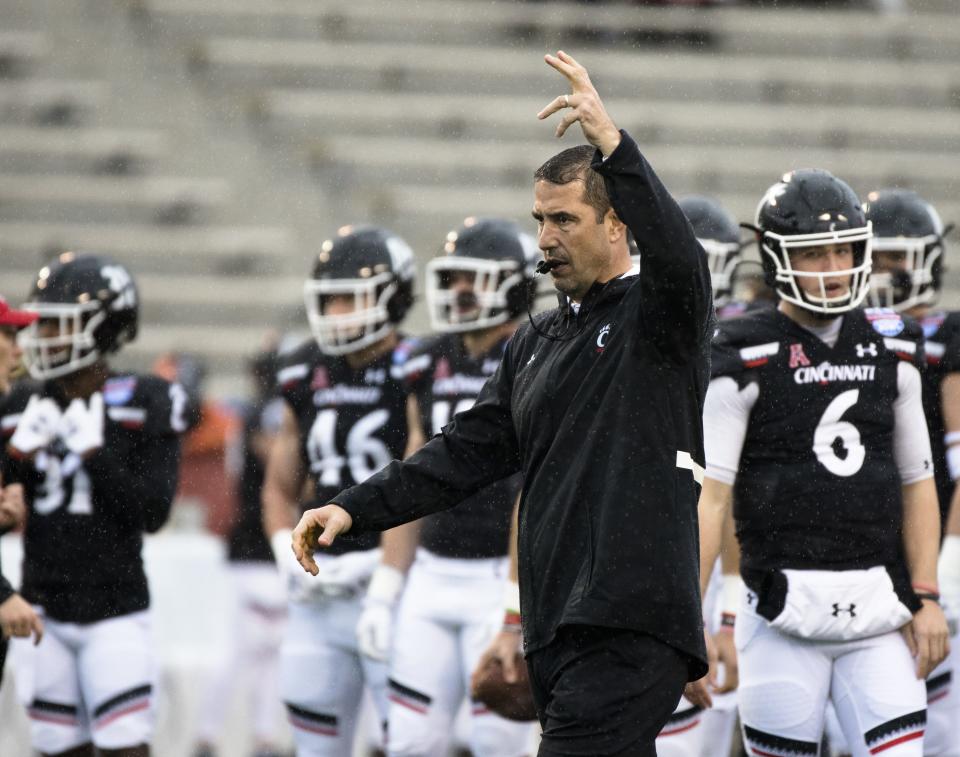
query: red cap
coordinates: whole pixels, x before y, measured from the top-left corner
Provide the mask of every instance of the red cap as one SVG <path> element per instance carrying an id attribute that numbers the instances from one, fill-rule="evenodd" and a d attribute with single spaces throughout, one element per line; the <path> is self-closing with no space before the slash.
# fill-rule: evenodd
<path id="1" fill-rule="evenodd" d="M 13 326 L 19 329 L 31 324 L 38 319 L 38 314 L 32 312 L 21 310 L 17 310 L 10 308 L 5 298 L 0 295 L 0 326 Z"/>

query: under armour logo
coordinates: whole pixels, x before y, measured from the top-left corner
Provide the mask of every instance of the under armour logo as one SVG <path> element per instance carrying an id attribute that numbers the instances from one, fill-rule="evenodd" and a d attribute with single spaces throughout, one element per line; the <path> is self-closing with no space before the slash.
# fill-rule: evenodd
<path id="1" fill-rule="evenodd" d="M 832 616 L 837 618 L 842 613 L 848 613 L 852 617 L 856 617 L 855 609 L 856 605 L 852 603 L 846 608 L 842 608 L 837 602 L 832 604 L 833 609 Z"/>
<path id="2" fill-rule="evenodd" d="M 877 347 L 876 343 L 871 342 L 865 347 L 859 343 L 856 346 L 856 350 L 858 358 L 863 358 L 868 354 L 874 357 L 878 355 Z"/>
<path id="3" fill-rule="evenodd" d="M 747 595 L 747 599 L 748 605 L 752 605 L 756 599 L 756 597 L 753 593 L 748 591 L 746 597 Z"/>
<path id="4" fill-rule="evenodd" d="M 789 368 L 793 369 L 802 366 L 808 366 L 811 364 L 804 351 L 802 343 L 795 343 L 790 345 L 790 349 Z"/>
<path id="5" fill-rule="evenodd" d="M 533 353 L 528 361 L 527 360 L 526 366 L 528 366 L 533 363 L 536 357 L 536 353 Z"/>

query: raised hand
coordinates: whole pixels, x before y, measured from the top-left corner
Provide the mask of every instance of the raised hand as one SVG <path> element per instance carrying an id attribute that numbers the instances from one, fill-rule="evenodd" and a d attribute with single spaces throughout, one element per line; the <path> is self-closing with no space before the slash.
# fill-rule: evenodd
<path id="1" fill-rule="evenodd" d="M 542 120 L 561 110 L 567 110 L 556 129 L 556 137 L 561 137 L 573 123 L 579 121 L 585 138 L 608 158 L 620 143 L 621 135 L 615 124 L 608 114 L 584 67 L 563 51 L 558 51 L 557 56 L 545 55 L 546 63 L 563 75 L 567 80 L 571 89 L 571 94 L 565 94 L 557 97 L 538 113 L 538 118 Z"/>

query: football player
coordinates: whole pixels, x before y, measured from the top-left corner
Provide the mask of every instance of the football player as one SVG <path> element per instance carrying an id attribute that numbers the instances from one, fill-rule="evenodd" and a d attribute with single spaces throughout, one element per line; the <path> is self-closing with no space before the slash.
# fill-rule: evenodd
<path id="1" fill-rule="evenodd" d="M 269 348 L 247 363 L 254 389 L 253 401 L 241 408 L 243 423 L 242 432 L 230 440 L 226 461 L 236 480 L 237 517 L 226 538 L 228 563 L 236 598 L 231 647 L 216 670 L 205 696 L 200 719 L 199 739 L 193 757 L 214 757 L 214 745 L 222 728 L 233 693 L 238 685 L 246 683 L 245 697 L 250 707 L 250 731 L 256 742 L 255 757 L 277 757 L 276 737 L 279 673 L 279 646 L 285 624 L 287 606 L 285 588 L 279 578 L 270 544 L 264 535 L 261 499 L 265 465 L 283 413 L 283 402 L 275 394 L 277 352 Z"/>
<path id="2" fill-rule="evenodd" d="M 736 621 L 735 641 L 739 656 L 739 706 L 747 752 L 760 755 L 817 755 L 827 701 L 831 700 L 854 757 L 884 752 L 886 756 L 921 755 L 927 707 L 923 679 L 947 655 L 947 626 L 936 595 L 939 522 L 929 439 L 923 416 L 919 365 L 923 349 L 920 328 L 889 309 L 858 310 L 866 295 L 871 265 L 871 230 L 856 195 L 845 183 L 823 170 L 801 170 L 788 173 L 764 195 L 757 210 L 756 229 L 765 271 L 780 300 L 778 307 L 720 323 L 704 415 L 708 471 L 700 502 L 702 582 L 706 582 L 717 555 L 724 515 L 733 500 L 745 588 Z M 704 681 L 689 685 L 687 694 L 696 702 L 707 701 Z"/>
<path id="3" fill-rule="evenodd" d="M 724 318 L 723 309 L 732 302 L 734 272 L 741 259 L 742 246 L 739 225 L 731 213 L 714 198 L 698 195 L 690 195 L 679 199 L 678 203 L 693 228 L 698 240 L 706 253 L 709 263 L 715 306 L 720 318 Z"/>
<path id="4" fill-rule="evenodd" d="M 506 581 L 508 541 L 512 508 L 521 485 L 518 475 L 487 488 L 459 506 L 390 531 L 384 535 L 384 563 L 377 569 L 358 628 L 361 650 L 378 659 L 387 660 L 395 595 L 379 596 L 379 587 L 400 585 L 409 566 L 409 575 L 397 617 L 389 680 L 389 755 L 422 756 L 445 754 L 476 663 L 499 627 L 499 611 Z M 439 433 L 455 414 L 472 406 L 482 386 L 498 367 L 504 346 L 533 302 L 536 289 L 534 269 L 538 258 L 536 242 L 510 221 L 468 218 L 462 227 L 448 234 L 443 253 L 427 265 L 426 294 L 432 328 L 438 334 L 413 348 L 401 371 L 410 391 L 407 417 L 420 428 L 419 439 Z M 511 757 L 527 753 L 531 726 L 506 720 L 475 702 L 471 706 L 469 747 L 476 757 Z"/>
<path id="5" fill-rule="evenodd" d="M 925 337 L 924 403 L 934 457 L 934 471 L 945 534 L 941 551 L 939 576 L 948 615 L 955 625 L 960 613 L 960 522 L 948 527 L 950 510 L 960 513 L 955 483 L 960 474 L 960 313 L 933 309 L 941 287 L 945 252 L 944 236 L 948 233 L 934 207 L 914 192 L 902 189 L 885 189 L 868 193 L 864 209 L 873 227 L 873 268 L 870 297 L 874 304 L 890 307 L 920 321 Z M 960 694 L 951 684 L 957 665 L 959 644 L 954 640 L 950 657 L 927 678 L 928 724 L 924 748 L 925 755 L 960 755 Z"/>
<path id="6" fill-rule="evenodd" d="M 4 480 L 23 483 L 29 510 L 25 533 L 22 593 L 43 617 L 47 631 L 38 646 L 18 645 L 18 688 L 29 713 L 33 746 L 44 754 L 92 755 L 95 746 L 100 754 L 127 757 L 147 756 L 153 727 L 155 668 L 147 582 L 141 558 L 142 533 L 158 531 L 168 517 L 177 483 L 180 434 L 189 427 L 192 412 L 182 388 L 156 377 L 110 371 L 107 358 L 137 336 L 139 295 L 128 269 L 104 257 L 66 252 L 39 271 L 26 307 L 39 317 L 19 335 L 32 379 L 16 385 L 0 408 L 0 422 L 6 445 Z"/>
<path id="7" fill-rule="evenodd" d="M 0 684 L 2 679 L 9 638 L 13 636 L 25 637 L 34 634 L 38 642 L 42 635 L 42 623 L 31 605 L 18 594 L 0 572 Z M 10 308 L 5 299 L 0 296 L 0 399 L 9 393 L 11 385 L 11 376 L 19 369 L 23 350 L 17 345 L 17 332 L 36 320 L 37 314 Z M 25 517 L 22 485 L 12 484 L 7 487 L 0 488 L 0 535 L 21 525 Z"/>
<path id="8" fill-rule="evenodd" d="M 342 227 L 334 239 L 325 241 L 317 255 L 312 276 L 305 284 L 305 304 L 314 339 L 285 358 L 276 376 L 285 405 L 280 428 L 269 455 L 263 491 L 264 525 L 289 593 L 289 620 L 281 651 L 281 691 L 293 729 L 298 755 L 349 755 L 365 682 L 374 696 L 381 722 L 386 720 L 386 665 L 358 655 L 356 629 L 366 588 L 380 559 L 379 536 L 371 534 L 339 542 L 337 549 L 319 554 L 320 574 L 316 578 L 302 571 L 291 552 L 291 529 L 301 511 L 327 501 L 344 487 L 359 483 L 403 453 L 408 443 L 407 390 L 396 368 L 403 359 L 397 328 L 413 303 L 414 259 L 410 246 L 391 232 L 370 226 Z M 371 590 L 399 595 L 402 581 L 393 586 L 375 587 Z"/>
<path id="9" fill-rule="evenodd" d="M 690 195 L 677 200 L 708 257 L 714 301 L 719 319 L 741 316 L 749 305 L 733 300 L 733 275 L 741 259 L 740 227 L 731 213 L 713 198 L 699 195 Z M 713 697 L 713 707 L 705 710 L 682 697 L 670 719 L 657 738 L 656 747 L 660 757 L 694 757 L 716 755 L 727 757 L 736 719 L 735 683 L 732 677 L 719 688 L 724 692 Z M 739 577 L 735 572 L 729 576 L 719 567 L 714 567 L 705 605 L 705 618 L 725 664 L 735 664 L 735 654 L 728 653 L 725 645 L 729 643 L 730 615 L 720 613 L 721 599 L 731 592 L 722 590 L 724 586 L 738 585 Z"/>

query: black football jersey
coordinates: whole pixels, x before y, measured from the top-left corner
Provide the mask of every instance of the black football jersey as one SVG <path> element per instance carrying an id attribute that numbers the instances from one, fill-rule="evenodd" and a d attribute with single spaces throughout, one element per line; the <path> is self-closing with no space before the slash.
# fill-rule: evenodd
<path id="1" fill-rule="evenodd" d="M 507 340 L 499 342 L 485 355 L 475 358 L 466 351 L 461 337 L 454 333 L 431 338 L 412 348 L 409 359 L 405 361 L 402 370 L 409 387 L 418 400 L 421 426 L 428 438 L 439 433 L 455 414 L 472 407 L 481 389 L 491 375 L 496 372 Z M 426 517 L 422 525 L 420 544 L 429 551 L 443 557 L 474 559 L 506 556 L 508 549 L 511 512 L 523 479 L 518 474 L 493 484 L 455 507 Z"/>
<path id="2" fill-rule="evenodd" d="M 22 482 L 30 508 L 24 536 L 22 596 L 43 607 L 46 615 L 59 621 L 88 623 L 148 608 L 149 594 L 141 557 L 142 533 L 157 531 L 167 519 L 177 486 L 180 446 L 179 436 L 196 421 L 196 409 L 181 386 L 153 376 L 123 374 L 109 377 L 102 388 L 105 409 L 104 446 L 84 460 L 69 452 L 60 440 L 26 460 L 4 455 L 3 470 L 5 482 Z M 51 396 L 64 410 L 68 404 L 55 382 L 38 383 L 27 381 L 17 384 L 0 406 L 0 426 L 6 447 L 31 396 Z"/>
<path id="3" fill-rule="evenodd" d="M 275 562 L 272 550 L 263 529 L 261 497 L 265 474 L 265 463 L 258 455 L 254 447 L 254 437 L 259 433 L 275 434 L 279 427 L 282 405 L 282 399 L 274 398 L 267 402 L 261 402 L 245 408 L 243 412 L 243 430 L 237 452 L 241 462 L 241 467 L 237 488 L 237 518 L 227 538 L 228 560 L 236 562 Z"/>
<path id="4" fill-rule="evenodd" d="M 942 518 L 945 523 L 955 484 L 950 477 L 946 459 L 946 447 L 944 443 L 945 427 L 942 409 L 941 383 L 948 374 L 960 371 L 960 312 L 937 312 L 922 318 L 921 323 L 925 338 L 925 349 L 926 369 L 924 373 L 924 406 L 929 428 L 931 445 L 934 459 L 935 475 Z"/>
<path id="5" fill-rule="evenodd" d="M 326 356 L 312 339 L 287 358 L 277 375 L 280 394 L 293 411 L 298 424 L 301 460 L 313 484 L 313 498 L 301 503 L 302 511 L 328 503 L 341 491 L 362 482 L 393 460 L 403 458 L 407 440 L 406 401 L 408 394 L 398 370 L 403 356 L 399 350 L 386 353 L 367 366 L 355 371 L 343 356 Z M 334 555 L 375 548 L 379 545 L 379 535 L 375 533 L 355 535 L 347 533 L 337 539 L 326 552 Z"/>
<path id="6" fill-rule="evenodd" d="M 833 348 L 777 310 L 771 309 L 721 323 L 713 345 L 713 377 L 730 376 L 742 387 L 755 383 L 759 389 L 749 420 L 734 491 L 734 512 L 742 554 L 742 575 L 756 591 L 780 569 L 846 570 L 886 565 L 901 595 L 909 597 L 909 585 L 901 547 L 902 503 L 901 484 L 893 453 L 894 403 L 898 395 L 898 363 L 908 361 L 919 367 L 923 353 L 920 326 L 887 309 L 854 310 L 845 315 L 837 342 Z"/>

